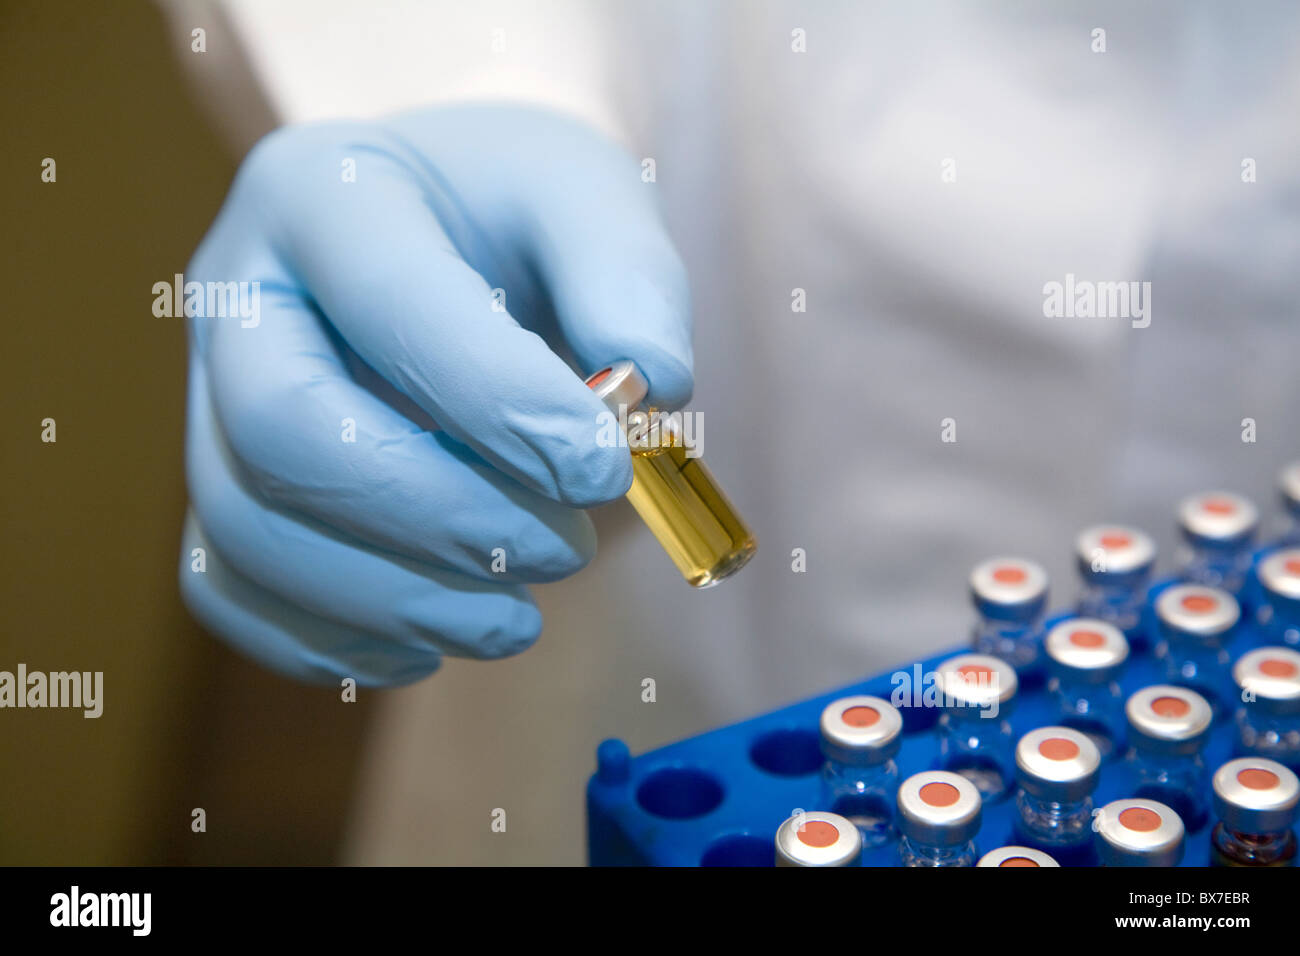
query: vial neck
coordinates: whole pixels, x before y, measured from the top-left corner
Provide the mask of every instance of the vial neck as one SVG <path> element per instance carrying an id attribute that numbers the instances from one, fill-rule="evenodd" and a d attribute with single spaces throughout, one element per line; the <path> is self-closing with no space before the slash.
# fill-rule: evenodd
<path id="1" fill-rule="evenodd" d="M 1297 853 L 1297 844 L 1295 834 L 1289 830 L 1263 834 L 1248 834 L 1230 829 L 1220 821 L 1213 830 L 1212 841 L 1216 862 L 1222 865 L 1253 866 L 1285 866 L 1294 865 Z"/>
<path id="2" fill-rule="evenodd" d="M 991 617 L 981 614 L 977 620 L 977 630 L 982 634 L 999 636 L 1007 638 L 1015 638 L 1031 635 L 1037 631 L 1041 624 L 1042 619 L 1041 615 L 1027 620 L 1008 620 Z"/>
<path id="3" fill-rule="evenodd" d="M 955 846 L 938 846 L 919 843 L 904 837 L 902 841 L 904 846 L 904 853 L 909 856 L 912 865 L 931 866 L 968 866 L 972 864 L 975 850 L 973 843 Z"/>
<path id="4" fill-rule="evenodd" d="M 1139 744 L 1135 744 L 1132 751 L 1133 758 L 1144 763 L 1166 766 L 1171 768 L 1192 770 L 1205 765 L 1199 750 L 1189 753 L 1171 753 L 1149 748 Z"/>
<path id="5" fill-rule="evenodd" d="M 1064 672 L 1052 679 L 1051 684 L 1058 692 L 1081 698 L 1101 698 L 1122 696 L 1122 692 L 1117 681 L 1093 679 L 1087 674 Z"/>
<path id="6" fill-rule="evenodd" d="M 1189 581 L 1206 586 L 1217 587 L 1235 593 L 1239 590 L 1250 561 L 1251 543 L 1247 541 L 1239 544 L 1216 546 L 1197 544 L 1190 545 L 1190 558 L 1183 569 L 1183 576 Z"/>
<path id="7" fill-rule="evenodd" d="M 862 781 L 874 781 L 886 778 L 897 773 L 896 763 L 892 760 L 866 765 L 832 759 L 827 759 L 825 766 L 825 770 L 828 774 L 839 778 L 854 779 Z"/>
<path id="8" fill-rule="evenodd" d="M 1027 808 L 1041 815 L 1054 818 L 1072 818 L 1078 816 L 1090 816 L 1092 808 L 1092 802 L 1090 796 L 1077 801 L 1055 801 L 1034 796 L 1022 790 L 1021 794 Z"/>
<path id="9" fill-rule="evenodd" d="M 991 707 L 973 707 L 954 706 L 945 711 L 944 719 L 951 729 L 960 728 L 961 732 L 979 735 L 1000 733 L 1009 730 L 1005 726 L 1006 722 L 1001 716 L 1000 708 L 996 713 Z"/>

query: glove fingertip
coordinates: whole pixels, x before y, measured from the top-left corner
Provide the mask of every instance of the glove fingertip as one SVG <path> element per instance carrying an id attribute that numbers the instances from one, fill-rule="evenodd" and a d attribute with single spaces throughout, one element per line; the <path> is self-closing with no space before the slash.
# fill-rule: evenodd
<path id="1" fill-rule="evenodd" d="M 624 496 L 632 483 L 632 469 L 631 456 L 625 446 L 617 443 L 617 434 L 600 438 L 574 457 L 556 476 L 558 497 L 561 502 L 572 507 L 584 509 L 606 504 Z"/>
<path id="2" fill-rule="evenodd" d="M 485 634 L 477 644 L 478 655 L 485 659 L 498 659 L 519 654 L 531 647 L 540 637 L 543 622 L 540 610 L 530 601 L 516 601 L 510 612 L 500 623 Z"/>
<path id="3" fill-rule="evenodd" d="M 649 384 L 647 403 L 663 409 L 672 410 L 680 408 L 688 403 L 693 395 L 694 379 L 689 356 L 683 359 L 665 352 L 656 351 L 649 354 L 638 363 Z"/>

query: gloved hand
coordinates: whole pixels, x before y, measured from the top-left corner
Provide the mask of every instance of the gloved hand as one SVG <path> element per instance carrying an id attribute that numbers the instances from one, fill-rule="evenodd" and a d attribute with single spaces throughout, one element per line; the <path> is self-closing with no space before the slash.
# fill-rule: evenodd
<path id="1" fill-rule="evenodd" d="M 329 123 L 277 130 L 249 152 L 218 217 L 187 268 L 187 283 L 260 282 L 257 315 L 191 318 L 186 460 L 190 498 L 179 571 L 183 597 L 196 618 L 236 647 L 274 669 L 306 680 L 382 685 L 408 683 L 435 670 L 443 654 L 491 659 L 525 650 L 540 634 L 541 617 L 524 583 L 560 579 L 581 569 L 595 554 L 594 529 L 582 508 L 621 497 L 632 483 L 629 451 L 597 444 L 601 404 L 560 356 L 567 351 L 585 375 L 623 357 L 635 361 L 650 381 L 652 402 L 670 408 L 686 402 L 692 388 L 689 308 L 684 269 L 660 223 L 638 163 L 599 134 L 567 118 L 521 107 L 464 106 L 428 110 L 380 122 Z M 195 571 L 197 547 L 204 549 L 205 571 Z"/>

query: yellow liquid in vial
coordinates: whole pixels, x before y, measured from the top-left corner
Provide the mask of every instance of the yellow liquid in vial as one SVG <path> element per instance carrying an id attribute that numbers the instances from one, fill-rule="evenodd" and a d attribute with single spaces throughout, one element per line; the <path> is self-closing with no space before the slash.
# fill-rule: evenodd
<path id="1" fill-rule="evenodd" d="M 756 539 L 735 511 L 699 457 L 687 457 L 685 446 L 674 445 L 632 450 L 634 477 L 627 498 L 654 534 L 689 584 L 698 588 L 710 587 L 739 570 L 756 552 Z"/>

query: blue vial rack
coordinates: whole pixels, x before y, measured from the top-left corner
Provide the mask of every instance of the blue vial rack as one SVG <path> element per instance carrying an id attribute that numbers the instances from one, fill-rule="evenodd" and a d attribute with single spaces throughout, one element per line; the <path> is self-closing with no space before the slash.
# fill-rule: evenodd
<path id="1" fill-rule="evenodd" d="M 597 749 L 597 768 L 587 785 L 588 856 L 591 866 L 772 866 L 776 828 L 797 809 L 820 810 L 821 755 L 818 729 L 821 712 L 830 702 L 848 695 L 869 694 L 891 701 L 896 688 L 895 675 L 905 673 L 919 698 L 923 677 L 947 658 L 971 650 L 966 645 L 765 714 L 668 745 L 633 758 L 618 739 L 605 740 Z M 901 706 L 905 733 L 897 761 L 900 779 L 935 766 L 938 754 L 937 707 Z M 1009 718 L 1015 739 L 1031 729 L 1058 723 L 1056 706 L 1040 674 L 1023 679 Z M 980 854 L 1013 842 L 1014 794 L 984 805 L 982 825 L 976 841 Z M 1133 649 L 1120 682 L 1125 697 L 1142 687 L 1167 682 L 1150 640 Z M 1217 722 L 1202 754 L 1211 772 L 1233 756 L 1233 722 L 1230 716 Z M 1097 806 L 1126 796 L 1121 753 L 1104 763 L 1094 801 Z M 1251 615 L 1249 587 L 1242 619 L 1229 649 L 1233 659 L 1262 642 Z M 1208 866 L 1211 822 L 1187 835 L 1183 866 Z M 899 866 L 897 843 L 864 852 L 863 866 Z M 1151 602 L 1174 581 L 1165 579 L 1147 593 L 1145 630 L 1151 634 Z M 1047 619 L 1048 626 L 1076 615 L 1064 610 Z"/>

